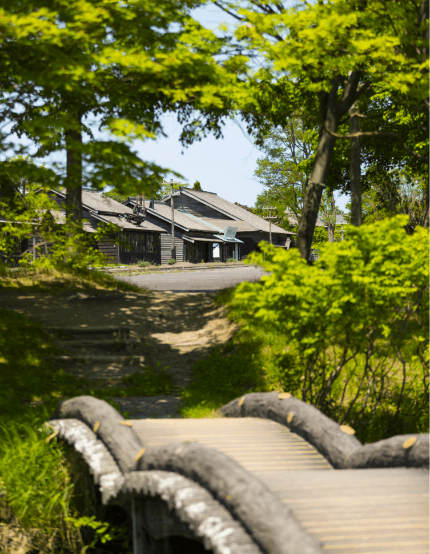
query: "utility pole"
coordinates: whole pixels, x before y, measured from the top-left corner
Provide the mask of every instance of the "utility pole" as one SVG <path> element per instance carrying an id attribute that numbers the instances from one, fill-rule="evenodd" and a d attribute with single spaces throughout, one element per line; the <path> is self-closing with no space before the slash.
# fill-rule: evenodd
<path id="1" fill-rule="evenodd" d="M 171 259 L 176 259 L 175 237 L 174 226 L 174 198 L 173 185 L 175 184 L 179 184 L 179 182 L 174 182 L 173 179 L 168 183 L 163 182 L 163 184 L 170 184 L 171 188 L 171 233 L 172 237 L 171 248 Z"/>
<path id="2" fill-rule="evenodd" d="M 175 237 L 174 226 L 174 208 L 173 187 L 173 180 L 171 180 L 171 231 L 172 235 L 171 252 L 171 259 L 175 259 L 176 260 Z"/>
<path id="3" fill-rule="evenodd" d="M 273 219 L 277 219 L 277 217 L 273 216 L 272 218 L 272 210 L 274 210 L 277 208 L 273 207 L 264 207 L 263 210 L 269 210 L 269 216 L 265 216 L 264 219 L 268 219 L 269 221 L 269 243 L 272 244 L 271 221 Z"/>

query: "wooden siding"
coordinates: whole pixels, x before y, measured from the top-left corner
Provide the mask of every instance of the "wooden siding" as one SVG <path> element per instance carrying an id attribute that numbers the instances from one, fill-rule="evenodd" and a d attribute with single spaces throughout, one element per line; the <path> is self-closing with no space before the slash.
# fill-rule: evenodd
<path id="1" fill-rule="evenodd" d="M 147 220 L 152 223 L 164 229 L 168 234 L 161 233 L 161 263 L 164 264 L 171 258 L 171 244 L 172 240 L 171 233 L 171 223 L 156 217 L 152 214 L 147 213 Z M 177 261 L 183 261 L 183 236 L 186 232 L 175 227 L 175 236 L 176 258 Z"/>
<path id="2" fill-rule="evenodd" d="M 171 234 L 161 234 L 161 263 L 164 264 L 171 259 L 171 247 L 172 239 Z M 183 247 L 184 243 L 182 237 L 183 233 L 175 231 L 175 237 L 176 259 L 178 261 L 183 261 Z"/>
<path id="3" fill-rule="evenodd" d="M 258 249 L 258 241 L 256 242 L 253 237 L 249 237 L 237 236 L 238 239 L 243 241 L 243 244 L 240 244 L 240 260 L 244 260 L 251 252 L 259 250 Z"/>
<path id="4" fill-rule="evenodd" d="M 146 261 L 151 263 L 160 264 L 161 260 L 161 244 L 160 233 L 138 231 L 126 229 L 120 233 L 120 253 L 119 257 L 120 263 L 130 264 L 142 261 Z"/>
<path id="5" fill-rule="evenodd" d="M 230 219 L 234 221 L 232 218 L 200 202 L 196 199 L 191 198 L 183 194 L 179 197 L 175 197 L 174 201 L 174 205 L 175 209 L 187 209 L 190 214 L 198 217 L 205 218 L 218 219 L 225 220 Z M 170 207 L 170 200 L 167 202 Z"/>
<path id="6" fill-rule="evenodd" d="M 97 242 L 98 250 L 107 257 L 110 263 L 119 263 L 119 249 L 117 245 L 107 240 L 102 240 Z"/>

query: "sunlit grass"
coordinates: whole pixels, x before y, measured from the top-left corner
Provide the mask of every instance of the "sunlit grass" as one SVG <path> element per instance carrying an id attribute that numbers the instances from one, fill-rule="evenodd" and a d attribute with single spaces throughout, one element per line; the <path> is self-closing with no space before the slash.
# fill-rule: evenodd
<path id="1" fill-rule="evenodd" d="M 0 272 L 0 289 L 18 289 L 24 292 L 45 292 L 61 294 L 76 290 L 115 290 L 127 292 L 146 292 L 146 289 L 122 281 L 117 279 L 113 276 L 100 271 L 84 269 L 76 270 L 61 270 L 50 268 L 45 269 L 25 269 L 13 271 L 4 271 Z"/>

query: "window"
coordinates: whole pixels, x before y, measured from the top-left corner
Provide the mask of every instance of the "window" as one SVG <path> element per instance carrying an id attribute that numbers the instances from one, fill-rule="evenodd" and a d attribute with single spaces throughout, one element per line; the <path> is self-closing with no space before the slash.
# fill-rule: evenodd
<path id="1" fill-rule="evenodd" d="M 122 232 L 121 241 L 122 243 L 120 251 L 132 253 L 159 253 L 161 248 L 161 240 L 159 235 L 157 234 L 134 232 Z"/>
<path id="2" fill-rule="evenodd" d="M 146 244 L 147 250 L 145 250 L 149 253 L 153 253 L 153 235 L 151 234 L 147 234 L 146 237 Z"/>

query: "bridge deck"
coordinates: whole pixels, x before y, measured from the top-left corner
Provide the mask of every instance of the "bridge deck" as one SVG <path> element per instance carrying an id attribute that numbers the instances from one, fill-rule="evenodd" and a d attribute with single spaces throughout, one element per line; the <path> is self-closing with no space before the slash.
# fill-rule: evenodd
<path id="1" fill-rule="evenodd" d="M 429 552 L 428 518 L 429 514 L 429 476 L 426 470 L 399 468 L 385 469 L 335 470 L 312 446 L 283 426 L 272 421 L 255 418 L 221 419 L 170 419 L 132 420 L 133 428 L 146 445 L 157 445 L 181 441 L 195 441 L 223 452 L 235 460 L 267 485 L 278 497 L 290 507 L 304 527 L 322 543 L 324 551 L 328 554 L 424 554 Z"/>

